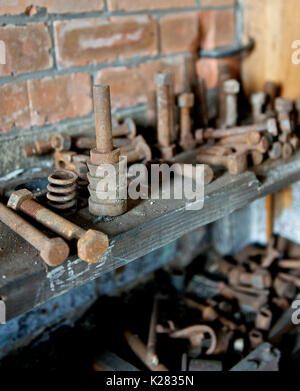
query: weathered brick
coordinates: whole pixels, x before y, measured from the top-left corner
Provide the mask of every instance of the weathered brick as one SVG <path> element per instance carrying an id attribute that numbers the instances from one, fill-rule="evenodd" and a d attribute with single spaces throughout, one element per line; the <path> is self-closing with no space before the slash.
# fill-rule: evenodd
<path id="1" fill-rule="evenodd" d="M 136 11 L 147 10 L 177 8 L 193 7 L 197 4 L 195 0 L 137 0 L 108 0 L 108 6 L 109 10 L 114 11 L 124 10 L 127 11 Z"/>
<path id="2" fill-rule="evenodd" d="M 146 103 L 147 99 L 147 92 L 155 90 L 154 76 L 157 72 L 170 70 L 174 73 L 175 85 L 175 91 L 178 93 L 182 91 L 184 87 L 184 61 L 183 57 L 173 57 L 173 58 L 151 61 L 132 68 L 120 67 L 104 69 L 99 71 L 96 76 L 96 83 L 109 84 L 111 88 L 112 107 L 115 108 L 132 106 L 141 103 Z"/>
<path id="3" fill-rule="evenodd" d="M 234 40 L 235 30 L 235 21 L 234 14 L 233 10 L 207 10 L 199 13 L 200 23 L 200 47 L 206 49 L 212 49 L 224 46 L 227 46 L 232 44 Z"/>
<path id="4" fill-rule="evenodd" d="M 211 7 L 228 6 L 234 6 L 235 4 L 235 0 L 201 0 L 201 6 L 206 7 Z"/>
<path id="5" fill-rule="evenodd" d="M 26 128 L 30 127 L 30 115 L 28 95 L 27 93 L 26 82 L 21 82 L 17 83 L 13 83 L 4 85 L 0 87 L 0 133 L 6 132 L 15 126 L 23 128 Z"/>
<path id="6" fill-rule="evenodd" d="M 24 26 L 12 26 L 10 25 L 0 28 L 0 40 L 4 41 L 6 50 L 6 65 L 0 65 L 0 76 L 24 73 L 47 69 L 51 67 L 53 62 L 50 52 L 52 45 L 48 29 L 46 25 L 42 23 L 31 23 Z"/>
<path id="7" fill-rule="evenodd" d="M 198 14 L 194 12 L 192 13 L 183 13 L 167 15 L 161 18 L 160 24 L 161 36 L 161 49 L 163 53 L 181 52 L 188 51 L 192 51 L 196 49 L 199 45 L 199 21 Z"/>
<path id="8" fill-rule="evenodd" d="M 37 6 L 41 7 L 46 8 L 49 13 L 74 13 L 94 11 L 98 11 L 103 9 L 104 5 L 104 0 L 70 0 L 66 1 L 58 0 L 1 0 L 0 5 L 0 15 L 11 14 L 17 14 L 24 13 L 28 6 Z"/>
<path id="9" fill-rule="evenodd" d="M 57 60 L 61 66 L 79 66 L 96 63 L 100 63 L 114 60 L 118 58 L 125 58 L 137 55 L 153 55 L 157 53 L 157 28 L 156 21 L 150 16 L 143 15 L 139 16 L 104 18 L 94 18 L 59 21 L 55 21 L 55 37 L 57 48 Z"/>
<path id="10" fill-rule="evenodd" d="M 229 65 L 231 77 L 234 78 L 239 78 L 240 74 L 240 57 L 238 56 L 228 58 L 220 59 L 219 60 L 215 59 L 203 58 L 198 60 L 196 64 L 196 68 L 198 77 L 201 77 L 205 79 L 207 88 L 213 88 L 217 86 L 218 80 L 218 67 L 219 63 L 226 63 Z"/>
<path id="11" fill-rule="evenodd" d="M 30 101 L 31 113 L 31 125 L 42 125 L 47 122 L 54 123 L 62 120 L 66 118 L 80 117 L 90 113 L 92 109 L 91 90 L 91 83 L 89 75 L 80 73 L 82 74 L 74 74 L 58 76 L 53 78 L 47 77 L 42 79 L 32 80 L 28 81 L 28 93 Z"/>

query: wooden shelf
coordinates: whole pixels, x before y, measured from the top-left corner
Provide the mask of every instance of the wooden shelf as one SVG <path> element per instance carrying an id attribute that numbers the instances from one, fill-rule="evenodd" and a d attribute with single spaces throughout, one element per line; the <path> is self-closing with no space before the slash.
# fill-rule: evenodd
<path id="1" fill-rule="evenodd" d="M 277 191 L 299 180 L 300 176 L 300 153 L 296 153 L 289 161 L 267 162 L 258 169 L 246 172 L 238 176 L 223 175 L 206 187 L 204 205 L 203 209 L 195 211 L 186 210 L 183 200 L 144 200 L 130 204 L 130 210 L 124 215 L 109 221 L 93 221 L 87 210 L 83 209 L 76 217 L 76 222 L 85 228 L 90 227 L 102 230 L 110 236 L 110 248 L 102 263 L 96 264 L 88 264 L 73 256 L 62 265 L 58 267 L 46 270 L 45 266 L 34 249 L 0 222 L 0 295 L 7 303 L 7 320 L 40 305 L 53 297 L 57 296 L 145 255 L 200 227 L 213 222 L 252 202 L 256 199 Z"/>

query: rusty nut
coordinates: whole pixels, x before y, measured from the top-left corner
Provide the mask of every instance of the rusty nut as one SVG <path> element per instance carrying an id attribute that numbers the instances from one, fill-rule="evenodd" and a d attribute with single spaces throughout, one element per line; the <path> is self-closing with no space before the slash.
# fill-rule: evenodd
<path id="1" fill-rule="evenodd" d="M 7 206 L 13 209 L 14 210 L 18 210 L 20 206 L 24 200 L 31 199 L 33 198 L 33 193 L 26 189 L 19 189 L 21 190 L 14 191 L 11 195 L 8 202 Z"/>
<path id="2" fill-rule="evenodd" d="M 79 258 L 87 262 L 95 263 L 100 261 L 103 257 L 107 251 L 109 246 L 109 240 L 107 235 L 101 232 L 91 229 L 89 229 L 78 241 L 77 245 L 78 253 Z"/>

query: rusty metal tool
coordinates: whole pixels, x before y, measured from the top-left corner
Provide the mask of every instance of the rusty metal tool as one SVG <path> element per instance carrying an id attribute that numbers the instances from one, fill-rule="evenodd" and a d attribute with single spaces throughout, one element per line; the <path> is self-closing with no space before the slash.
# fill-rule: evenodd
<path id="1" fill-rule="evenodd" d="M 57 266 L 61 264 L 65 261 L 69 254 L 69 247 L 65 241 L 61 238 L 49 238 L 43 233 L 29 223 L 21 217 L 12 211 L 0 202 L 0 220 L 15 232 L 28 242 L 35 248 L 39 251 L 40 255 L 44 262 L 50 266 Z"/>
<path id="2" fill-rule="evenodd" d="M 26 189 L 22 189 L 13 192 L 10 197 L 8 203 L 9 207 L 15 210 L 19 210 L 28 215 L 51 230 L 68 240 L 76 239 L 79 258 L 87 262 L 97 262 L 101 260 L 107 251 L 109 246 L 109 240 L 107 235 L 102 232 L 93 229 L 85 230 L 73 223 L 60 216 L 39 204 L 33 200 L 33 194 Z"/>
<path id="3" fill-rule="evenodd" d="M 252 108 L 252 112 L 253 122 L 255 123 L 259 123 L 265 121 L 265 117 L 266 117 L 263 112 L 263 108 L 266 102 L 266 94 L 264 91 L 261 91 L 251 94 L 250 100 Z"/>
<path id="4" fill-rule="evenodd" d="M 229 79 L 224 82 L 223 87 L 225 94 L 226 113 L 225 126 L 228 127 L 232 127 L 237 125 L 238 119 L 238 95 L 240 91 L 240 84 L 237 80 L 233 79 Z"/>
<path id="5" fill-rule="evenodd" d="M 255 144 L 243 143 L 237 143 L 237 142 L 230 144 L 229 142 L 227 145 L 232 148 L 236 150 L 237 152 L 244 153 L 252 151 L 255 151 L 263 154 L 267 152 L 269 148 L 269 143 L 266 137 L 264 135 L 259 142 L 260 143 Z"/>
<path id="6" fill-rule="evenodd" d="M 292 127 L 291 118 L 290 116 L 293 109 L 293 102 L 292 100 L 287 98 L 277 97 L 275 100 L 275 107 L 280 125 L 281 131 L 284 133 L 289 134 L 293 131 Z"/>
<path id="7" fill-rule="evenodd" d="M 133 351 L 140 360 L 152 371 L 168 371 L 168 370 L 163 364 L 159 363 L 157 365 L 153 365 L 151 359 L 150 361 L 147 357 L 147 348 L 146 346 L 137 335 L 128 330 L 125 330 L 123 334 L 128 344 Z"/>
<path id="8" fill-rule="evenodd" d="M 206 154 L 206 155 L 201 153 L 197 155 L 197 162 L 200 163 L 209 164 L 217 166 L 222 166 L 226 168 L 231 175 L 237 175 L 242 173 L 247 170 L 247 158 L 245 153 L 236 153 L 226 156 L 217 156 Z"/>
<path id="9" fill-rule="evenodd" d="M 120 149 L 113 147 L 111 114 L 110 93 L 110 87 L 106 85 L 96 85 L 93 87 L 94 103 L 94 108 L 96 135 L 96 147 L 90 151 L 90 162 L 88 162 L 89 174 L 88 173 L 90 198 L 89 199 L 89 210 L 91 214 L 98 216 L 117 216 L 127 212 L 127 184 L 126 171 L 122 165 L 122 158 L 120 161 Z M 101 184 L 109 185 L 109 189 L 101 189 Z M 113 173 L 107 172 L 108 166 L 112 169 Z"/>
<path id="10" fill-rule="evenodd" d="M 171 88 L 172 80 L 172 75 L 169 71 L 169 73 L 160 73 L 156 74 L 155 80 L 157 88 L 156 97 L 157 95 L 157 121 L 158 119 L 157 127 L 158 145 L 163 159 L 168 159 L 173 157 L 175 152 L 175 144 L 173 144 L 174 133 L 172 117 L 173 117 L 170 92 Z"/>
<path id="11" fill-rule="evenodd" d="M 257 124 L 245 126 L 241 126 L 224 129 L 215 129 L 211 128 L 205 129 L 200 129 L 196 130 L 195 135 L 196 141 L 201 144 L 204 140 L 215 139 L 221 139 L 225 137 L 239 135 L 254 131 L 257 132 L 267 132 L 274 136 L 278 136 L 278 129 L 276 121 L 274 118 L 270 118 L 263 124 Z"/>
<path id="12" fill-rule="evenodd" d="M 215 331 L 210 327 L 206 325 L 195 325 L 179 330 L 177 330 L 169 335 L 171 338 L 188 339 L 190 343 L 190 355 L 193 357 L 197 357 L 201 353 L 208 355 L 214 354 L 215 350 L 217 346 L 217 337 Z M 202 352 L 203 348 L 203 342 L 206 336 L 208 336 L 210 341 L 209 346 L 205 352 Z"/>
<path id="13" fill-rule="evenodd" d="M 195 148 L 196 142 L 192 133 L 191 109 L 194 105 L 194 93 L 185 93 L 179 94 L 178 100 L 178 104 L 180 108 L 180 143 L 179 143 L 183 150 L 191 150 Z"/>

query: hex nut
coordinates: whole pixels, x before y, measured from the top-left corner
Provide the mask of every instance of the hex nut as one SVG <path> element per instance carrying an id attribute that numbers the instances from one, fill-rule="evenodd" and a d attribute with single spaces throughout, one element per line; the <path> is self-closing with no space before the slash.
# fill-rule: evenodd
<path id="1" fill-rule="evenodd" d="M 78 241 L 77 245 L 78 253 L 79 258 L 87 262 L 95 263 L 100 261 L 103 257 L 107 251 L 109 246 L 109 240 L 107 235 L 101 232 L 91 229 L 89 229 Z"/>
<path id="2" fill-rule="evenodd" d="M 33 193 L 26 189 L 19 189 L 21 190 L 14 191 L 11 195 L 8 201 L 7 206 L 13 209 L 14 210 L 18 210 L 20 206 L 24 200 L 31 199 L 33 198 Z"/>

